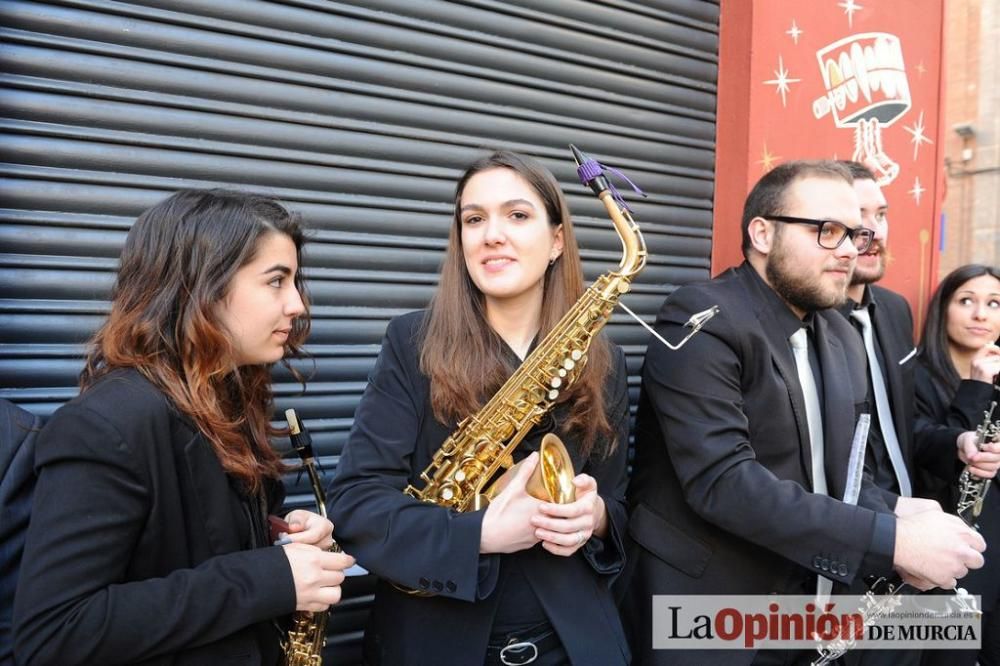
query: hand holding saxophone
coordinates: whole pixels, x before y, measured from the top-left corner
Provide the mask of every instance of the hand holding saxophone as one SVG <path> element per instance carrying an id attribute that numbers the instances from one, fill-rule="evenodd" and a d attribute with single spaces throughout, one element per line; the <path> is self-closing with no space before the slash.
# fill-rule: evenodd
<path id="1" fill-rule="evenodd" d="M 530 520 L 537 513 L 542 502 L 529 494 L 526 486 L 538 463 L 539 457 L 538 452 L 533 452 L 512 470 L 513 474 L 503 490 L 492 499 L 486 510 L 481 527 L 480 553 L 511 553 L 530 548 L 540 541 Z"/>
<path id="2" fill-rule="evenodd" d="M 341 595 L 341 585 L 345 578 L 344 571 L 354 564 L 354 558 L 343 553 L 325 551 L 316 546 L 303 543 L 292 543 L 282 546 L 291 568 L 295 587 L 297 611 L 319 612 L 326 611 L 328 607 L 339 602 Z"/>
<path id="3" fill-rule="evenodd" d="M 316 513 L 300 509 L 292 511 L 285 516 L 289 528 L 285 533 L 288 541 L 316 546 L 323 550 L 329 550 L 334 546 L 333 531 L 333 523 L 328 519 Z"/>
<path id="4" fill-rule="evenodd" d="M 538 453 L 533 453 L 511 470 L 512 475 L 500 493 L 494 497 L 487 509 L 482 523 L 480 553 L 509 553 L 530 548 L 540 542 L 548 552 L 561 556 L 570 556 L 585 544 L 593 535 L 602 536 L 607 533 L 607 511 L 603 500 L 598 493 L 596 480 L 588 474 L 577 475 L 573 480 L 576 491 L 576 501 L 564 504 L 539 501 L 528 492 L 527 484 L 538 463 Z"/>
<path id="5" fill-rule="evenodd" d="M 538 514 L 532 517 L 532 524 L 537 528 L 535 534 L 542 542 L 543 548 L 553 554 L 567 557 L 575 553 L 593 536 L 603 537 L 607 532 L 607 511 L 603 500 L 598 493 L 596 479 L 586 474 L 580 474 L 573 479 L 577 499 L 570 503 L 562 504 L 545 502 L 540 505 Z"/>

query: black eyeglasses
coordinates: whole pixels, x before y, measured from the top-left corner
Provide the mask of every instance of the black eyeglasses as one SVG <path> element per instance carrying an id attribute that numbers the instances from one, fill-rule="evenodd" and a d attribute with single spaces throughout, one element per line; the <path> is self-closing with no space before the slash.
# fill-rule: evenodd
<path id="1" fill-rule="evenodd" d="M 837 249 L 846 238 L 850 238 L 859 253 L 865 253 L 870 247 L 874 239 L 875 231 L 865 227 L 859 227 L 851 228 L 839 222 L 831 220 L 824 220 L 787 216 L 774 215 L 763 217 L 765 219 L 787 223 L 812 225 L 818 227 L 817 240 L 819 246 L 825 249 Z"/>

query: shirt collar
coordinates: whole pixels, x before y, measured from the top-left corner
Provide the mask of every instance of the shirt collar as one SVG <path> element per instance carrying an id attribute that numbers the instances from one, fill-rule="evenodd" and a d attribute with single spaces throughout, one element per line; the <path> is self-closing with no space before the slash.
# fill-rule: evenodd
<path id="1" fill-rule="evenodd" d="M 852 311 L 862 309 L 866 309 L 871 313 L 877 305 L 872 296 L 872 290 L 867 284 L 864 288 L 861 302 L 859 303 L 848 297 L 843 305 L 836 309 L 843 315 L 849 318 Z"/>

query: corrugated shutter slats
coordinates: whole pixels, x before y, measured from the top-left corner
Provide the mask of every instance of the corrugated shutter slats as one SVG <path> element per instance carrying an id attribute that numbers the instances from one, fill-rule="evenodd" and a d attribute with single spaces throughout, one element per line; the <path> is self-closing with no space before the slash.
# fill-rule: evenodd
<path id="1" fill-rule="evenodd" d="M 449 225 L 454 182 L 466 164 L 492 146 L 524 151 L 539 157 L 561 180 L 573 210 L 588 280 L 617 265 L 621 248 L 600 203 L 578 184 L 566 144 L 572 143 L 625 172 L 650 194 L 632 207 L 650 248 L 650 263 L 625 301 L 650 322 L 666 294 L 679 284 L 709 277 L 719 6 L 707 0 L 508 0 L 372 0 L 358 3 L 316 0 L 214 2 L 210 0 L 67 0 L 56 2 L 0 2 L 0 133 L 0 395 L 46 416 L 73 395 L 85 342 L 106 313 L 119 249 L 136 214 L 178 188 L 226 186 L 260 190 L 280 197 L 303 215 L 312 233 L 305 266 L 314 307 L 310 349 L 315 361 L 295 364 L 312 377 L 306 395 L 286 370 L 275 371 L 278 407 L 296 406 L 307 420 L 327 470 L 334 468 L 389 317 L 424 306 L 434 290 Z M 372 581 L 352 579 L 348 597 L 332 617 L 330 649 L 340 664 L 359 660 L 361 628 L 369 608 Z M 627 352 L 634 398 L 647 334 L 622 313 L 607 328 Z M 289 478 L 291 499 L 306 502 L 307 486 Z"/>

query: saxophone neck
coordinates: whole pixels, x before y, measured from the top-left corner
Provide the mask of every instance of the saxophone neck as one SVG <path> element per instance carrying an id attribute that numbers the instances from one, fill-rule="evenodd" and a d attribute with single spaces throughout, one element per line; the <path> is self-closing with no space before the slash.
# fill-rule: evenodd
<path id="1" fill-rule="evenodd" d="M 326 497 L 318 463 L 313 448 L 311 436 L 294 409 L 288 408 L 285 413 L 289 428 L 289 436 L 291 444 L 302 460 L 302 468 L 308 477 L 314 497 L 316 508 L 316 512 L 324 518 L 328 517 L 326 506 Z M 335 540 L 330 550 L 334 552 L 343 552 Z"/>
<path id="2" fill-rule="evenodd" d="M 617 272 L 621 276 L 630 279 L 641 271 L 647 262 L 647 251 L 644 239 L 640 230 L 628 211 L 622 208 L 611 192 L 605 188 L 599 196 L 607 211 L 621 240 L 623 254 Z"/>
<path id="3" fill-rule="evenodd" d="M 623 248 L 623 256 L 617 274 L 629 281 L 645 266 L 647 258 L 645 242 L 638 226 L 632 218 L 623 200 L 610 182 L 604 172 L 610 172 L 616 174 L 628 182 L 637 193 L 646 196 L 626 175 L 617 170 L 603 165 L 593 159 L 571 144 L 570 148 L 577 165 L 577 173 L 582 183 L 590 187 L 603 203 L 622 242 Z"/>

